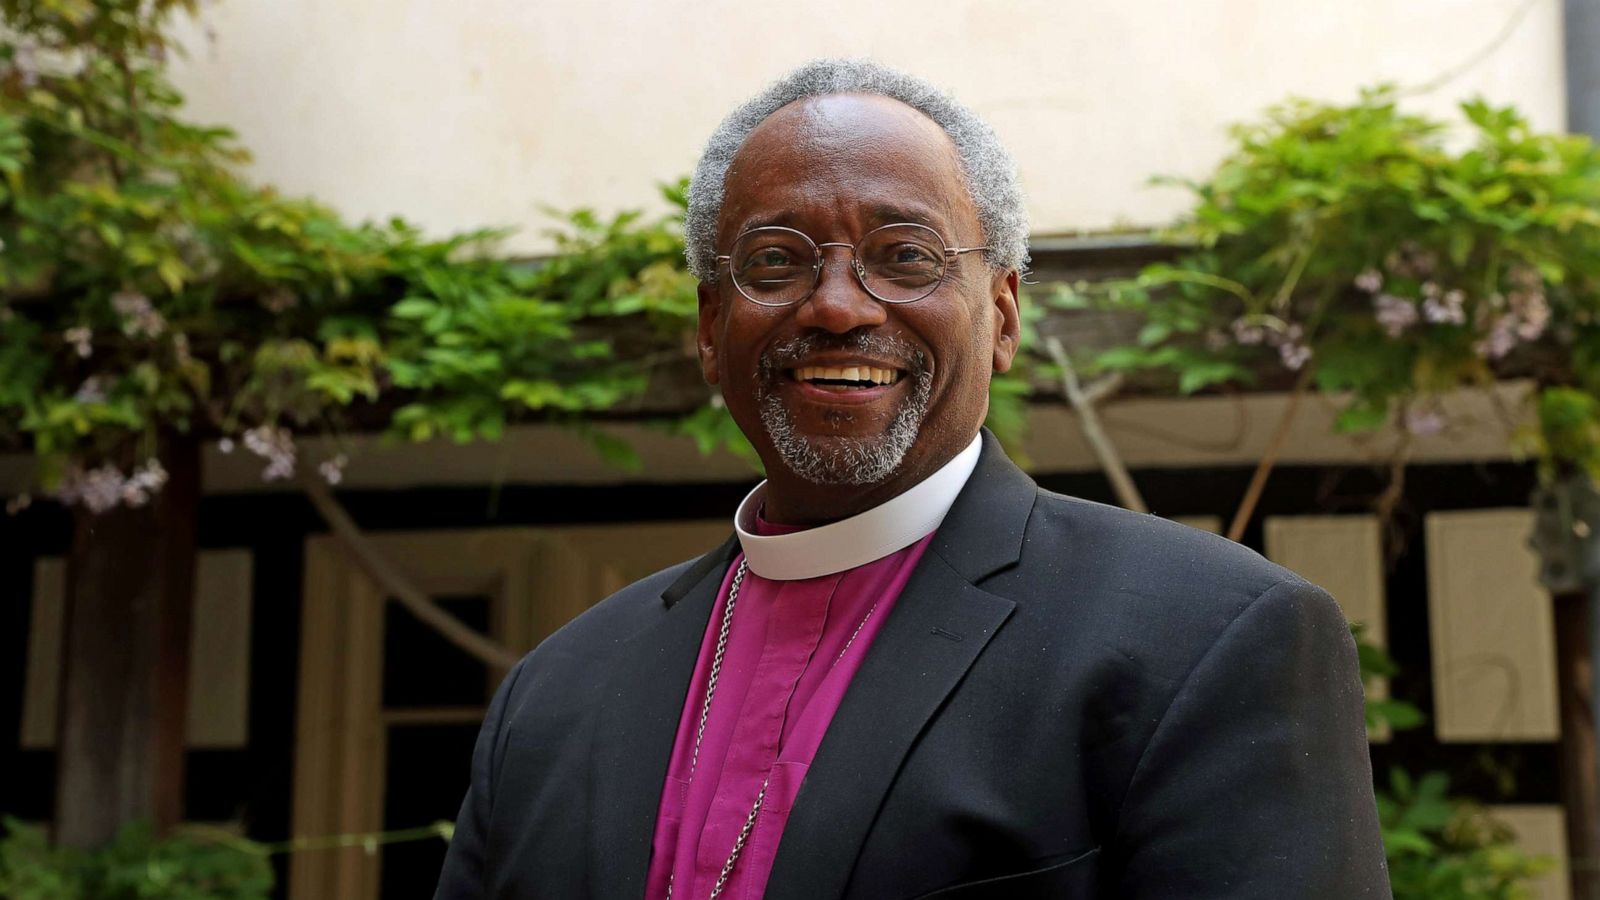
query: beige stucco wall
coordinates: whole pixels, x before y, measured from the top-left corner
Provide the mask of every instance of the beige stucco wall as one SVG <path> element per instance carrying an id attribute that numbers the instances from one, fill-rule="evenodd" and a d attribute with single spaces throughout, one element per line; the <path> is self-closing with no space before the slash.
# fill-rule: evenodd
<path id="1" fill-rule="evenodd" d="M 312 193 L 356 218 L 404 214 L 436 232 L 494 224 L 521 227 L 509 250 L 534 254 L 546 248 L 544 206 L 613 209 L 652 205 L 655 183 L 688 172 L 707 133 L 730 106 L 803 59 L 826 54 L 867 55 L 918 72 L 951 89 L 991 120 L 1018 156 L 1037 234 L 1160 224 L 1183 207 L 1182 192 L 1144 186 L 1151 174 L 1203 175 L 1225 149 L 1224 127 L 1290 93 L 1350 100 L 1359 86 L 1384 80 L 1417 85 L 1474 57 L 1522 9 L 1519 25 L 1497 50 L 1444 87 L 1410 104 L 1438 114 L 1472 92 L 1521 106 L 1541 129 L 1563 127 L 1560 3 L 1556 0 L 1006 0 L 935 3 L 889 0 L 784 4 L 699 0 L 615 0 L 603 3 L 508 0 L 219 0 L 205 9 L 212 38 L 190 31 L 191 56 L 176 67 L 196 119 L 232 124 L 256 154 L 255 175 L 294 193 Z"/>

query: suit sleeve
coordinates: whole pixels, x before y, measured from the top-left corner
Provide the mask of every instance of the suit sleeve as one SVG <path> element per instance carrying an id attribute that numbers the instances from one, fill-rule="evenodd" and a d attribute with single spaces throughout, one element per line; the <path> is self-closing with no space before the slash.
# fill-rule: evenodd
<path id="1" fill-rule="evenodd" d="M 1116 896 L 1126 898 L 1270 898 L 1274 900 L 1338 900 L 1391 897 L 1377 819 L 1355 646 L 1343 616 L 1327 592 L 1295 579 L 1274 585 L 1243 610 L 1189 673 L 1157 727 L 1133 775 L 1119 820 Z"/>
<path id="2" fill-rule="evenodd" d="M 513 688 L 526 662 L 526 657 L 506 675 L 492 700 L 476 741 L 471 764 L 471 780 L 460 810 L 433 900 L 479 900 L 488 896 L 486 853 L 493 799 L 493 787 L 502 727 Z"/>

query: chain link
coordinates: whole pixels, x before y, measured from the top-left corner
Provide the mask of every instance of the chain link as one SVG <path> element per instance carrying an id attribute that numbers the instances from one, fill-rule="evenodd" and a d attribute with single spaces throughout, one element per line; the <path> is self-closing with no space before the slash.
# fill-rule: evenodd
<path id="1" fill-rule="evenodd" d="M 720 627 L 694 742 L 688 781 L 692 782 L 698 763 L 698 757 L 724 660 L 734 610 L 747 569 L 747 560 L 741 559 L 730 586 Z M 715 900 L 721 895 L 752 832 L 761 811 L 770 782 L 770 773 L 763 781 L 754 803 L 745 821 L 709 895 L 708 900 Z M 879 605 L 875 601 L 845 643 L 834 663 L 840 662 Z M 669 874 L 665 900 L 672 899 L 674 876 Z"/>
<path id="2" fill-rule="evenodd" d="M 709 716 L 709 712 L 719 679 L 726 651 L 733 613 L 747 568 L 747 561 L 742 558 L 731 583 L 720 626 L 693 748 L 688 782 L 692 782 L 698 763 L 698 756 Z M 709 897 L 716 898 L 721 892 L 746 841 L 763 802 L 767 784 L 765 779 L 755 804 Z M 670 872 L 665 899 L 671 900 L 675 878 Z"/>
<path id="3" fill-rule="evenodd" d="M 747 561 L 742 558 L 731 583 L 720 627 L 698 725 L 692 756 L 689 777 L 691 781 L 697 768 L 698 756 L 708 720 L 711 703 L 719 680 L 728 641 L 733 613 L 747 568 Z"/>
<path id="4" fill-rule="evenodd" d="M 763 782 L 755 802 L 736 840 L 735 844 L 718 877 L 707 900 L 715 900 L 721 894 L 750 835 L 763 805 L 770 778 L 770 775 Z"/>

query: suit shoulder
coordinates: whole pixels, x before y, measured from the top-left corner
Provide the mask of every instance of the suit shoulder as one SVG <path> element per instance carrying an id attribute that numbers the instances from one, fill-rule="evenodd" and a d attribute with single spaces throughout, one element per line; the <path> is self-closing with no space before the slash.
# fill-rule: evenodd
<path id="1" fill-rule="evenodd" d="M 1069 658 L 1125 675 L 1124 690 L 1146 697 L 1151 709 L 1163 708 L 1195 667 L 1241 621 L 1249 626 L 1241 637 L 1265 645 L 1313 631 L 1344 643 L 1349 640 L 1340 609 L 1324 590 L 1234 541 L 1159 517 L 1041 491 L 1029 522 L 1020 565 L 983 586 L 1011 598 L 1017 604 L 1017 621 L 1031 637 L 1060 638 Z"/>
<path id="2" fill-rule="evenodd" d="M 1028 531 L 1028 542 L 1089 563 L 1130 585 L 1140 585 L 1153 590 L 1169 589 L 1194 598 L 1198 594 L 1241 596 L 1252 600 L 1282 582 L 1310 584 L 1290 570 L 1270 561 L 1252 549 L 1224 537 L 1157 516 L 1041 490 Z"/>
<path id="3" fill-rule="evenodd" d="M 1004 586 L 1021 607 L 1033 607 L 1033 621 L 1051 630 L 1085 627 L 1101 635 L 1117 635 L 1116 641 L 1137 656 L 1161 643 L 1160 655 L 1191 660 L 1218 639 L 1241 614 L 1259 599 L 1273 605 L 1284 602 L 1307 613 L 1309 605 L 1337 608 L 1327 594 L 1291 571 L 1228 539 L 1158 517 L 1041 490 L 1029 521 L 1021 561 Z"/>

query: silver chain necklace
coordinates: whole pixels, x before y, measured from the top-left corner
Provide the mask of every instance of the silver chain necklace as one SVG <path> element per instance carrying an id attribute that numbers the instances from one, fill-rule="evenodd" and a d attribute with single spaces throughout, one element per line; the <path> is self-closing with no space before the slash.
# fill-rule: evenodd
<path id="1" fill-rule="evenodd" d="M 692 755 L 688 783 L 692 783 L 697 767 L 700 749 L 724 660 L 734 610 L 747 568 L 747 561 L 742 558 L 731 583 L 719 629 L 718 636 L 699 719 Z M 753 805 L 745 821 L 710 893 L 708 900 L 715 900 L 721 895 L 748 840 L 762 808 L 770 780 L 770 773 L 763 781 Z M 838 665 L 878 606 L 876 600 L 849 637 L 832 665 Z M 674 878 L 670 873 L 665 897 L 671 900 Z"/>

